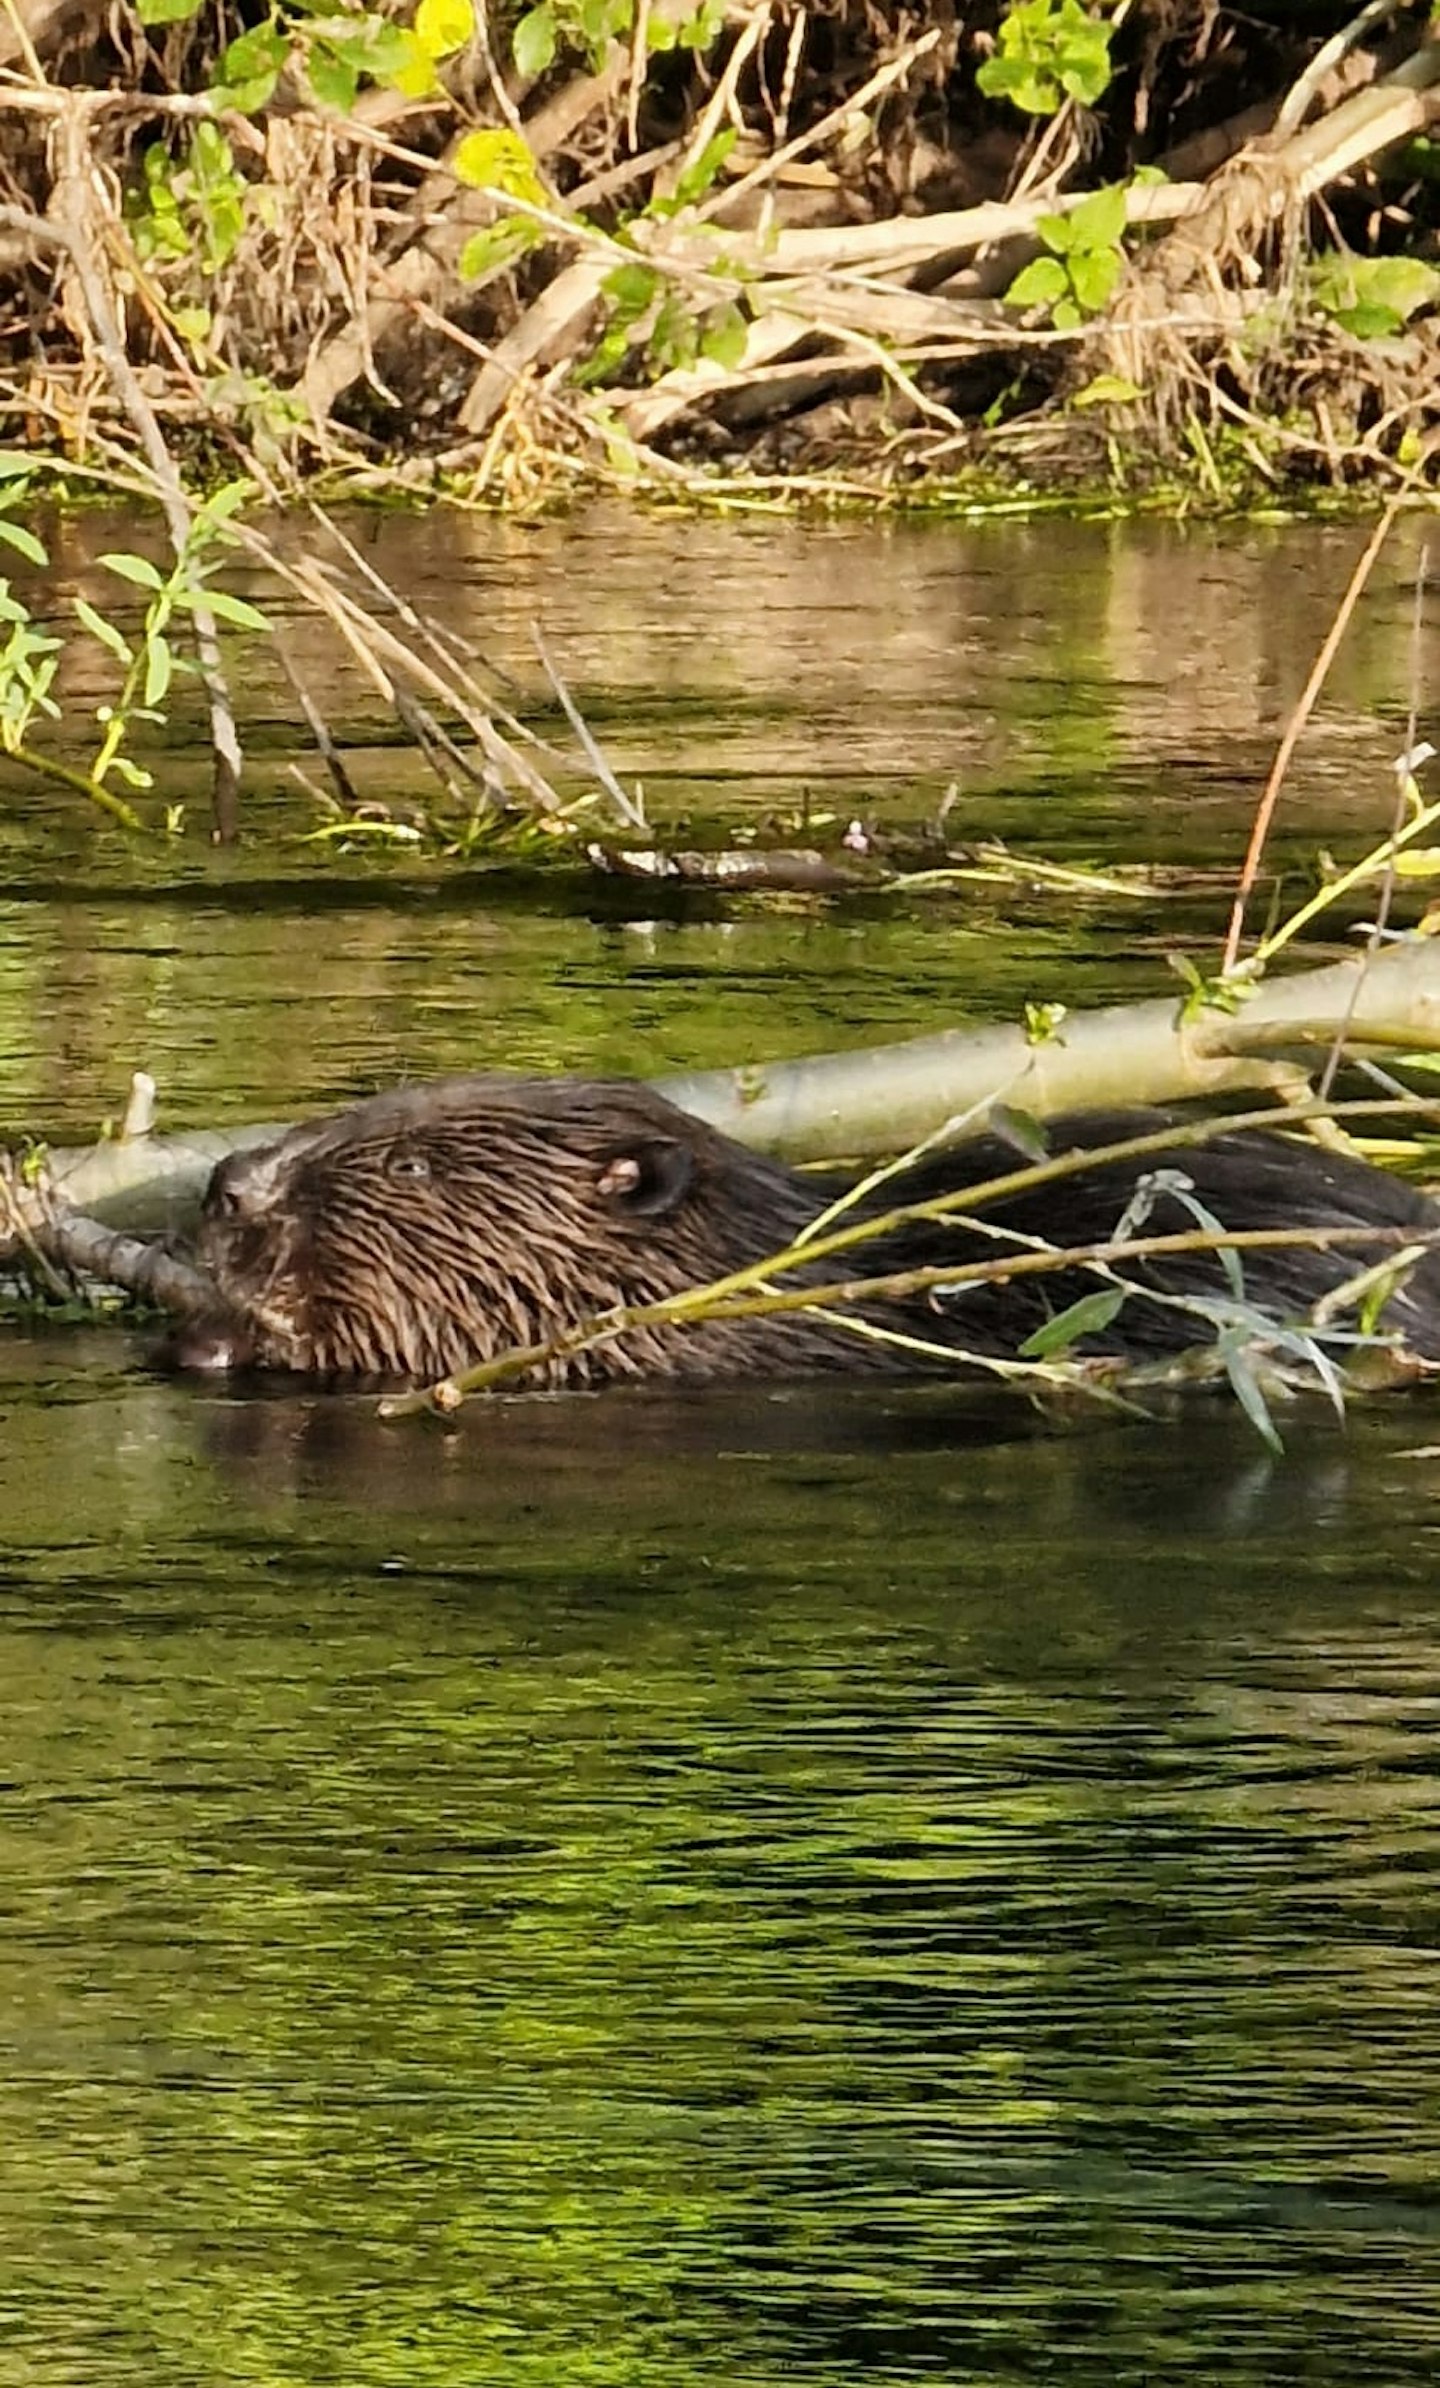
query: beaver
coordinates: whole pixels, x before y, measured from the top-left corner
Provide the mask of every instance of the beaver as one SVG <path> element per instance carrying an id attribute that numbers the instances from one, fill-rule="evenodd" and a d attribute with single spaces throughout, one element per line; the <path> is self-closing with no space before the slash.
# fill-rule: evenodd
<path id="1" fill-rule="evenodd" d="M 247 1366 L 414 1383 L 435 1381 L 515 1347 L 540 1344 L 599 1312 L 651 1303 L 758 1263 L 808 1229 L 846 1191 L 846 1179 L 803 1173 L 746 1149 L 639 1083 L 474 1075 L 383 1094 L 223 1160 L 204 1198 L 197 1252 L 220 1306 L 172 1355 L 183 1365 Z M 1147 1171 L 1152 1202 L 1144 1233 L 1187 1232 L 1211 1217 L 1230 1230 L 1343 1227 L 1377 1231 L 1371 1245 L 1251 1250 L 1225 1270 L 1214 1252 L 1174 1255 L 1126 1270 L 1138 1289 L 1076 1349 L 1138 1361 L 1206 1342 L 1237 1299 L 1283 1323 L 1400 1246 L 1440 1238 L 1440 1207 L 1385 1172 L 1280 1135 L 1245 1131 L 1150 1160 L 1106 1163 L 986 1205 L 980 1221 L 919 1219 L 790 1273 L 787 1285 L 989 1260 L 1038 1237 L 1067 1248 L 1110 1239 Z M 934 1370 L 954 1355 L 1009 1356 L 1049 1318 L 1103 1282 L 1089 1269 L 871 1298 L 842 1311 L 789 1312 L 688 1326 L 643 1325 L 537 1364 L 526 1381 L 557 1388 L 652 1376 L 673 1379 Z M 930 1152 L 864 1195 L 840 1223 L 955 1192 L 1025 1164 L 1015 1149 L 991 1137 Z M 1414 1351 L 1440 1357 L 1440 1254 L 1425 1249 L 1384 1313 Z M 1051 1145 L 1084 1149 L 1156 1127 L 1164 1115 L 1128 1113 L 1057 1124 Z"/>

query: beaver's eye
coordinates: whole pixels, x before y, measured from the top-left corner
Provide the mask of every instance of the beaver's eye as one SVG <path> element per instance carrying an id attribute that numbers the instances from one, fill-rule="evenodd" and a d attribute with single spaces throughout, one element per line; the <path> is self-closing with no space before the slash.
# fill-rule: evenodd
<path id="1" fill-rule="evenodd" d="M 391 1154 L 387 1162 L 387 1173 L 390 1177 L 417 1181 L 428 1179 L 431 1173 L 429 1161 L 423 1153 L 412 1149 L 402 1149 Z"/>

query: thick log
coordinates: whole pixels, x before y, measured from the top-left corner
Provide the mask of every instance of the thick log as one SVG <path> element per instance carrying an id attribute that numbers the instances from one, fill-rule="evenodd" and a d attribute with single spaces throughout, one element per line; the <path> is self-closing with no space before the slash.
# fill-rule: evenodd
<path id="1" fill-rule="evenodd" d="M 1212 1006 L 1187 1019 L 1177 995 L 1067 1015 L 1038 1043 L 1019 1025 L 959 1028 L 876 1048 L 724 1070 L 675 1074 L 656 1082 L 670 1099 L 751 1147 L 795 1161 L 873 1158 L 903 1150 L 959 1119 L 979 1133 L 990 1105 L 999 1102 L 1042 1119 L 1079 1111 L 1181 1101 L 1276 1085 L 1294 1074 L 1294 1056 L 1316 1060 L 1343 1034 L 1348 1050 L 1440 1050 L 1440 942 L 1412 936 L 1381 953 L 1263 982 L 1234 1013 Z M 275 1138 L 288 1123 L 266 1122 L 228 1131 L 198 1130 L 172 1137 L 143 1136 L 49 1153 L 50 1189 L 61 1202 L 134 1234 L 155 1235 L 179 1229 L 192 1217 L 212 1168 L 226 1153 Z"/>

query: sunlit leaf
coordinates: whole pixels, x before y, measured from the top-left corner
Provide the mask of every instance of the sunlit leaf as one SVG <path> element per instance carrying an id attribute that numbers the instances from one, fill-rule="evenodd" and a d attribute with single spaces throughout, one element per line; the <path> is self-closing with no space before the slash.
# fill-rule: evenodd
<path id="1" fill-rule="evenodd" d="M 457 179 L 468 186 L 493 189 L 540 207 L 548 203 L 548 195 L 540 178 L 534 156 L 522 137 L 506 127 L 473 130 L 460 141 L 450 165 Z"/>
<path id="2" fill-rule="evenodd" d="M 1017 307 L 1052 306 L 1068 292 L 1069 283 L 1064 267 L 1056 257 L 1043 257 L 1033 261 L 1020 272 L 1004 295 L 1004 304 Z"/>
<path id="3" fill-rule="evenodd" d="M 557 44 L 555 13 L 548 0 L 542 0 L 542 4 L 529 10 L 517 22 L 512 38 L 512 54 L 516 70 L 528 80 L 542 75 L 554 61 Z"/>
<path id="4" fill-rule="evenodd" d="M 47 551 L 39 538 L 25 526 L 15 522 L 4 513 L 0 513 L 0 543 L 8 546 L 36 566 L 43 567 L 49 562 Z"/>
<path id="5" fill-rule="evenodd" d="M 1124 259 L 1116 249 L 1072 254 L 1068 265 L 1076 304 L 1087 314 L 1097 313 L 1108 302 L 1124 270 Z"/>
<path id="6" fill-rule="evenodd" d="M 173 657 L 168 641 L 158 634 L 149 639 L 146 649 L 146 667 L 143 696 L 146 706 L 160 706 L 168 692 L 173 677 Z"/>
<path id="7" fill-rule="evenodd" d="M 444 57 L 464 46 L 470 39 L 475 29 L 475 13 L 471 0 L 420 0 L 414 14 L 413 29 L 420 46 L 433 58 Z"/>
<path id="8" fill-rule="evenodd" d="M 1090 249 L 1115 246 L 1126 227 L 1126 195 L 1122 186 L 1110 186 L 1089 195 L 1070 211 L 1067 219 L 1074 244 Z"/>
<path id="9" fill-rule="evenodd" d="M 434 57 L 424 44 L 407 28 L 396 28 L 400 35 L 400 49 L 382 80 L 406 98 L 424 100 L 440 90 Z"/>
<path id="10" fill-rule="evenodd" d="M 271 626 L 265 614 L 247 601 L 223 591 L 207 589 L 193 598 L 186 596 L 176 601 L 193 607 L 196 603 L 207 606 L 216 619 L 227 622 L 236 627 L 259 632 L 268 631 Z"/>
<path id="11" fill-rule="evenodd" d="M 1111 373 L 1101 373 L 1074 394 L 1069 402 L 1072 408 L 1078 409 L 1109 404 L 1118 405 L 1132 404 L 1145 394 L 1140 387 L 1122 376 Z"/>
<path id="12" fill-rule="evenodd" d="M 128 669 L 133 659 L 133 651 L 118 629 L 83 598 L 76 597 L 73 601 L 76 614 L 84 627 Z"/>
<path id="13" fill-rule="evenodd" d="M 122 579 L 153 592 L 163 587 L 163 577 L 154 564 L 147 559 L 127 552 L 107 552 L 98 558 L 99 563 Z"/>

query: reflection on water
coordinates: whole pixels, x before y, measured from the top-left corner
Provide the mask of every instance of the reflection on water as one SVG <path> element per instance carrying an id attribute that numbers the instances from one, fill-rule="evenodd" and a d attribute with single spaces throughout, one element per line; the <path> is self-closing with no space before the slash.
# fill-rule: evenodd
<path id="1" fill-rule="evenodd" d="M 534 718 L 549 701 L 531 635 L 537 621 L 622 773 L 642 779 L 657 823 L 678 839 L 749 822 L 804 841 L 813 823 L 929 821 L 952 786 L 951 837 L 999 837 L 1065 861 L 1238 865 L 1258 787 L 1355 559 L 1356 529 L 677 520 L 603 509 L 538 526 L 456 513 L 363 516 L 356 527 L 382 571 L 505 674 Z M 394 1079 L 464 1066 L 600 1066 L 648 1073 L 926 1031 L 948 1017 L 1017 1018 L 1025 1001 L 1100 1002 L 1165 985 L 1166 949 L 1223 930 L 1223 898 L 1200 917 L 1151 902 L 1064 906 L 1052 896 L 985 888 L 880 906 L 799 898 L 672 902 L 576 875 L 535 898 L 430 856 L 345 857 L 303 843 L 314 810 L 294 782 L 296 700 L 259 649 L 245 661 L 254 839 L 234 855 L 209 850 L 198 695 L 155 763 L 158 798 L 190 806 L 185 834 L 140 848 L 0 764 L 8 862 L 0 919 L 0 1048 L 11 1109 L 28 1124 L 78 1137 L 118 1104 L 136 1063 L 159 1070 L 168 1122 L 294 1114 Z M 1421 532 L 1399 531 L 1292 766 L 1272 851 L 1308 880 L 1319 847 L 1357 854 L 1387 827 L 1409 695 L 1409 584 Z M 287 653 L 322 699 L 363 794 L 400 804 L 432 797 L 361 674 L 280 597 Z M 116 585 L 93 558 L 132 539 L 133 524 L 91 517 L 55 526 L 54 615 L 85 590 L 113 609 Z M 84 647 L 66 662 L 82 720 L 105 691 Z"/>
<path id="2" fill-rule="evenodd" d="M 40 2382 L 715 2382 L 1429 2381 L 1440 2356 L 1440 2045 L 1434 2029 L 1437 1468 L 1421 1403 L 1357 1415 L 1347 1436 L 1303 1409 L 1276 1464 L 1221 1403 L 1167 1429 L 1086 1424 L 1062 1433 L 947 1392 L 534 1400 L 473 1409 L 453 1434 L 380 1424 L 361 1400 L 232 1400 L 132 1374 L 111 1342 L 10 1345 L 0 1495 L 9 1531 L 0 1595 L 6 1794 L 0 1817 L 0 2233 L 14 2268 L 0 2378 Z"/>

